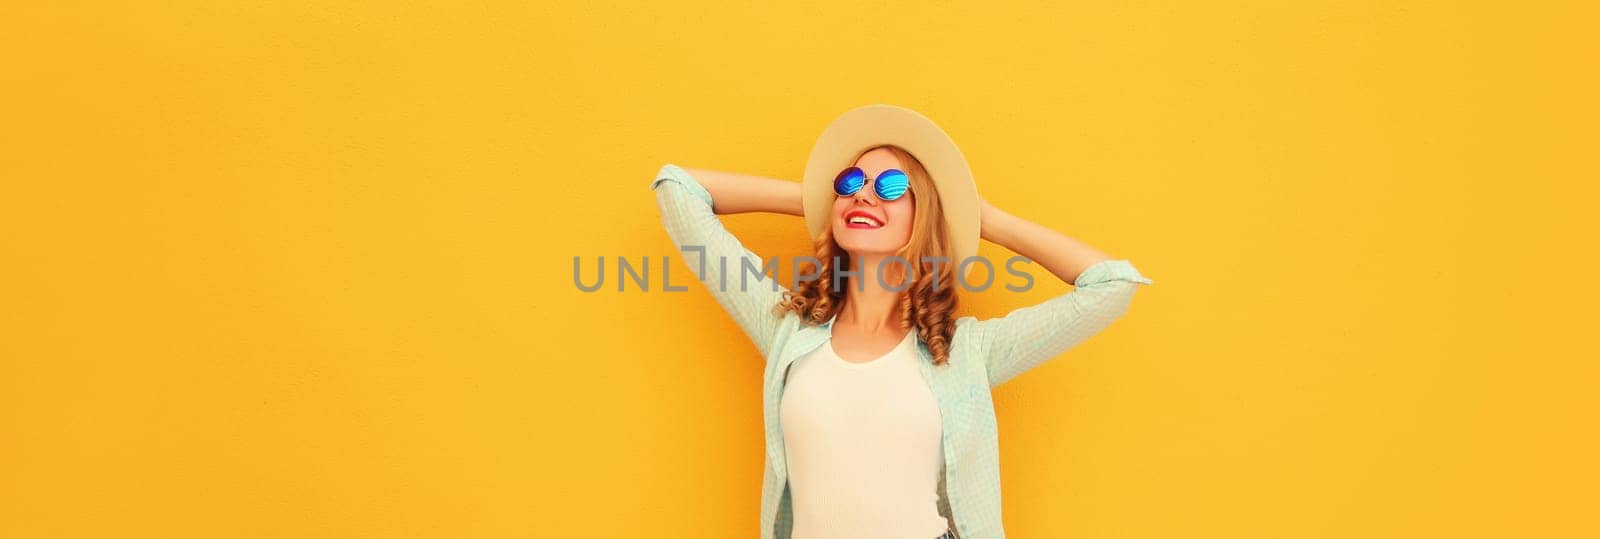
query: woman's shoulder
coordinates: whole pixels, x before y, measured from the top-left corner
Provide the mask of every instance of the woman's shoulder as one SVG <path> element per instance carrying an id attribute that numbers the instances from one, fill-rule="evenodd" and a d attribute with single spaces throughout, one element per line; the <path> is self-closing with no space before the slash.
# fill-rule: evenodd
<path id="1" fill-rule="evenodd" d="M 972 353 L 973 347 L 978 346 L 980 340 L 979 336 L 983 327 L 978 318 L 974 316 L 963 316 L 955 319 L 955 329 L 952 339 L 952 347 L 963 353 Z"/>
<path id="2" fill-rule="evenodd" d="M 778 336 L 789 336 L 809 326 L 794 310 L 788 309 L 775 309 L 772 315 L 778 318 Z"/>

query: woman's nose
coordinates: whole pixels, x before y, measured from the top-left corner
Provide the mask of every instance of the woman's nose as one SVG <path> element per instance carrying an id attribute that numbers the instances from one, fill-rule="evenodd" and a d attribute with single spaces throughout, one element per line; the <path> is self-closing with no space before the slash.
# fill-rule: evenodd
<path id="1" fill-rule="evenodd" d="M 857 202 L 863 202 L 871 204 L 877 202 L 870 180 L 863 184 L 862 188 L 853 195 Z"/>

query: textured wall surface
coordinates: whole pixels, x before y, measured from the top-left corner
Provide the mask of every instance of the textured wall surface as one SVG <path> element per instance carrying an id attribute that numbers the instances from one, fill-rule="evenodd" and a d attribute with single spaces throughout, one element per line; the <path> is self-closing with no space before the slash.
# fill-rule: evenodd
<path id="1" fill-rule="evenodd" d="M 989 201 L 1135 262 L 1156 282 L 1116 326 L 996 391 L 1007 531 L 1021 538 L 1595 537 L 1596 460 L 1595 239 L 1595 14 L 1563 3 L 1267 2 L 834 3 L 786 6 L 492 2 L 16 4 L 0 13 L 0 537 L 754 537 L 762 468 L 759 357 L 704 290 L 660 292 L 660 256 L 675 257 L 646 184 L 664 162 L 798 180 L 813 139 L 834 115 L 866 102 L 901 103 L 934 117 L 962 146 Z M 573 282 L 573 260 L 651 257 L 652 290 L 580 292 Z M 749 214 L 725 221 L 753 250 L 771 257 L 807 254 L 801 219 Z M 1068 289 L 1036 265 L 1034 291 L 966 295 L 964 313 L 993 317 Z"/>

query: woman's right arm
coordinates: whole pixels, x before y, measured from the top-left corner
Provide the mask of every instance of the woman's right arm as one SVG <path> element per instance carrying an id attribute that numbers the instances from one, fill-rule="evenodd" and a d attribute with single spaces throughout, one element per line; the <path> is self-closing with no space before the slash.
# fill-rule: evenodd
<path id="1" fill-rule="evenodd" d="M 766 276 L 768 269 L 777 265 L 776 257 L 766 262 L 744 247 L 738 239 L 726 230 L 717 214 L 763 211 L 801 215 L 801 191 L 798 183 L 731 173 L 683 168 L 673 164 L 665 164 L 651 183 L 665 229 L 677 246 L 689 272 L 699 280 L 756 346 L 763 356 L 767 358 L 781 319 L 773 310 L 781 299 L 784 290 L 773 277 Z"/>
<path id="2" fill-rule="evenodd" d="M 798 216 L 803 216 L 802 195 L 801 185 L 796 182 L 742 174 L 694 168 L 682 168 L 708 190 L 713 200 L 713 212 L 720 215 L 753 212 L 767 212 Z"/>

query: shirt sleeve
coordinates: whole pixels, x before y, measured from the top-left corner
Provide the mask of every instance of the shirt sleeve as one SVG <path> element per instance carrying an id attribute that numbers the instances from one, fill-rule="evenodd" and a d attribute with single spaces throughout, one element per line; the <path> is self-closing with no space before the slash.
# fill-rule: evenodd
<path id="1" fill-rule="evenodd" d="M 984 356 L 990 387 L 995 387 L 1073 348 L 1104 329 L 1128 310 L 1133 294 L 1139 285 L 1153 284 L 1152 280 L 1145 277 L 1127 260 L 1103 260 L 1092 265 L 1080 273 L 1069 292 L 1038 304 L 1014 310 L 1002 317 L 979 321 L 980 334 L 987 340 Z"/>
<path id="2" fill-rule="evenodd" d="M 774 278 L 766 276 L 767 269 L 777 266 L 777 258 L 764 262 L 727 230 L 714 212 L 711 194 L 691 175 L 676 164 L 665 164 L 650 185 L 655 194 L 664 228 L 676 245 L 688 271 L 698 279 L 766 358 L 782 318 L 773 309 L 782 300 L 784 290 Z"/>

